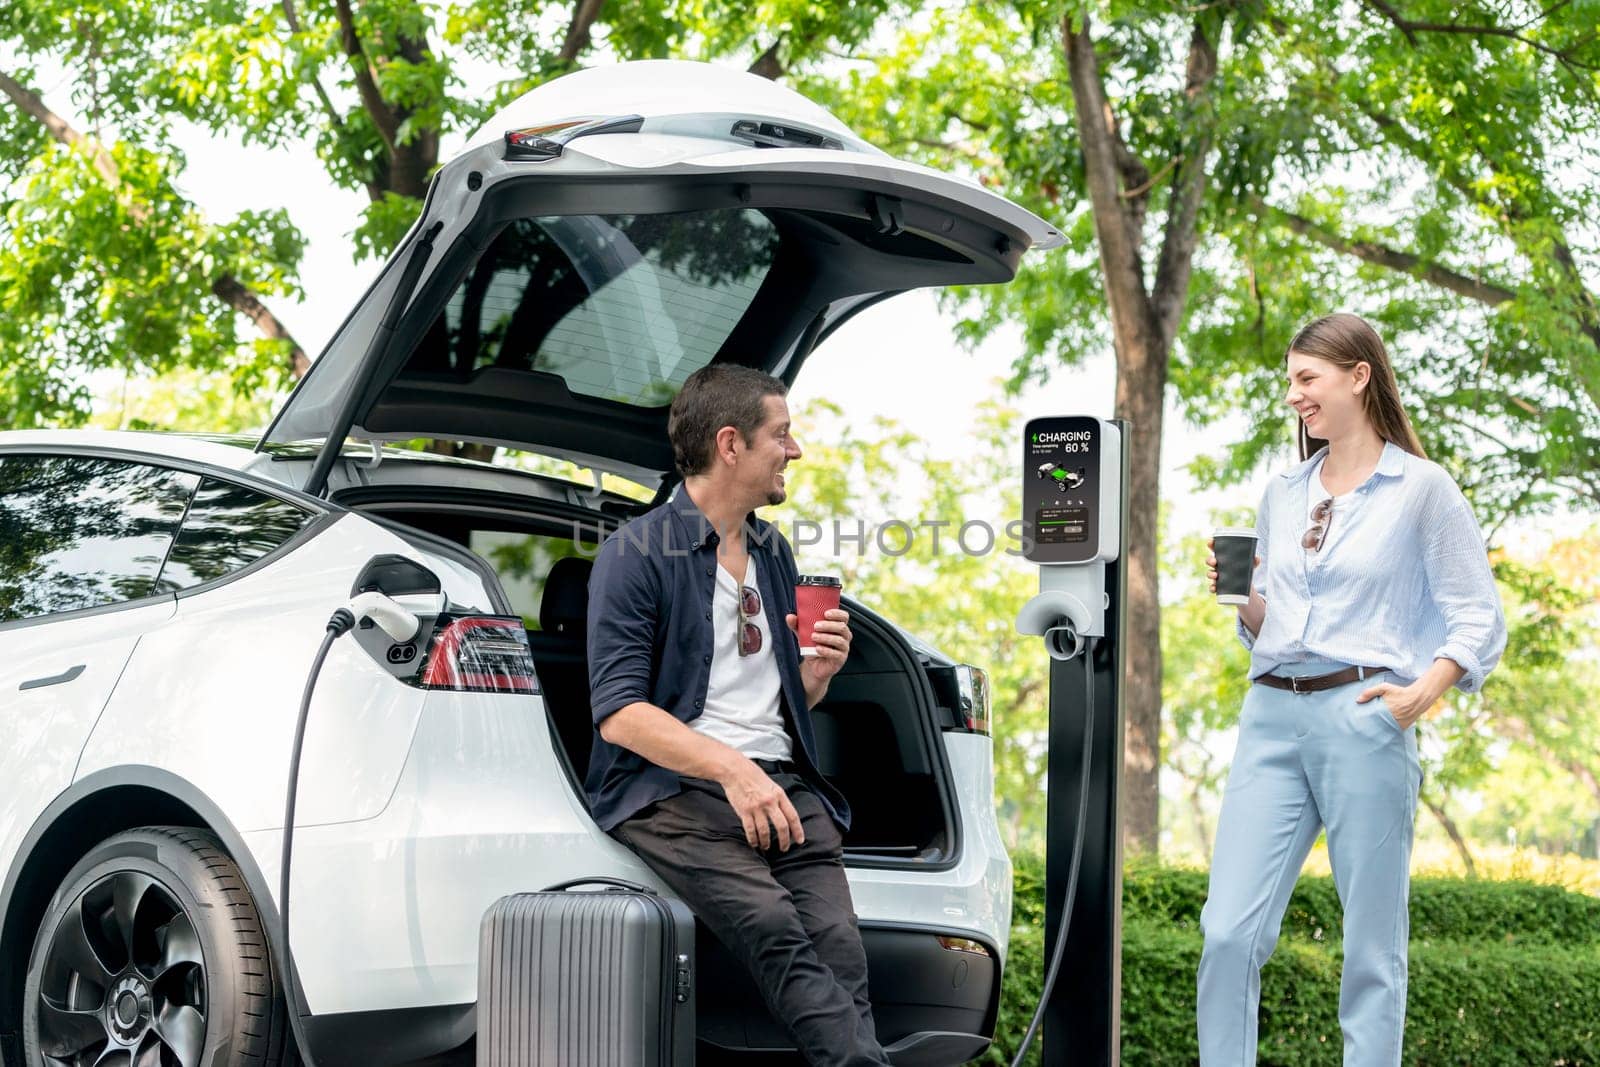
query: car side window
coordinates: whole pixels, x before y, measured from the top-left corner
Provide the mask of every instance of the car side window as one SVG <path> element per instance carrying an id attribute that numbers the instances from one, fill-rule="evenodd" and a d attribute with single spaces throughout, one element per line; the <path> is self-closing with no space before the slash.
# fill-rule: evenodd
<path id="1" fill-rule="evenodd" d="M 190 473 L 119 460 L 85 456 L 0 455 L 0 623 L 135 600 L 151 595 L 199 476 Z"/>
<path id="2" fill-rule="evenodd" d="M 203 477 L 158 581 L 158 590 L 164 592 L 187 589 L 224 576 L 250 564 L 289 540 L 314 517 L 311 512 L 253 489 L 209 477 Z"/>

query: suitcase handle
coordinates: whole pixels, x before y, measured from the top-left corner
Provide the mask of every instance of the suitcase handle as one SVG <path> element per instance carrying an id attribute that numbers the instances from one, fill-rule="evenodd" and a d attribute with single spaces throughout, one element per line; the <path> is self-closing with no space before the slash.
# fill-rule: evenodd
<path id="1" fill-rule="evenodd" d="M 658 891 L 646 885 L 608 876 L 592 876 L 567 880 L 545 888 L 543 892 L 558 892 L 582 885 L 604 885 L 611 891 L 627 890 L 659 897 Z"/>

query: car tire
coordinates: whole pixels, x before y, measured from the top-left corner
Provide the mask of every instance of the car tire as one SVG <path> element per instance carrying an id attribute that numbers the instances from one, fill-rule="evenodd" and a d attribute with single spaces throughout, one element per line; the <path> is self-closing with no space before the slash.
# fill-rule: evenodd
<path id="1" fill-rule="evenodd" d="M 287 1013 L 258 911 L 238 869 L 212 833 L 185 827 L 145 827 L 117 834 L 98 845 L 66 875 L 46 911 L 29 962 L 24 990 L 23 1039 L 27 1067 L 156 1067 L 276 1067 L 295 1058 L 286 1049 Z"/>

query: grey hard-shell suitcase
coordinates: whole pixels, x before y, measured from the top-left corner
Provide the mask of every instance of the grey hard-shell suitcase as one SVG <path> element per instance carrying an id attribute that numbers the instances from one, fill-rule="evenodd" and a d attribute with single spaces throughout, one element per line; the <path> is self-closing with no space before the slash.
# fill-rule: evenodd
<path id="1" fill-rule="evenodd" d="M 692 1067 L 695 1058 L 694 919 L 687 906 L 644 887 L 612 879 L 570 881 L 545 891 L 504 896 L 485 911 L 480 932 L 476 1067 Z M 604 884 L 600 891 L 567 891 L 571 886 Z"/>

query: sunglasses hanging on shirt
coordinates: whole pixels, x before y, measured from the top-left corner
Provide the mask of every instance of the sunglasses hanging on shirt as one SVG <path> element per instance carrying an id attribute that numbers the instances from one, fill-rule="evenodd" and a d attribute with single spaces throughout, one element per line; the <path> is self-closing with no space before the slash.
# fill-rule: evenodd
<path id="1" fill-rule="evenodd" d="M 1333 498 L 1329 497 L 1320 502 L 1312 509 L 1311 516 L 1313 524 L 1302 537 L 1302 546 L 1309 551 L 1318 552 L 1322 548 L 1331 524 L 1331 518 L 1333 510 Z"/>
<path id="2" fill-rule="evenodd" d="M 754 588 L 743 585 L 739 599 L 740 628 L 739 655 L 745 657 L 759 653 L 763 643 L 762 631 L 753 620 L 762 610 L 759 592 Z"/>

